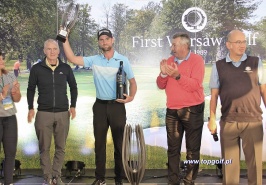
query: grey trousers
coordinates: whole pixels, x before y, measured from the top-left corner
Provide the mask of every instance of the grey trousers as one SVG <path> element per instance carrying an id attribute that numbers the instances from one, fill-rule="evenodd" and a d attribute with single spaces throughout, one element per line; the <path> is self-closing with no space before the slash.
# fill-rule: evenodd
<path id="1" fill-rule="evenodd" d="M 239 185 L 240 167 L 240 140 L 242 140 L 242 144 L 243 150 L 245 157 L 245 161 L 247 165 L 248 177 L 248 185 L 262 185 L 262 151 L 263 135 L 263 131 L 262 122 L 228 122 L 220 121 L 221 148 L 222 152 L 222 156 L 224 160 L 231 160 L 231 164 L 223 164 L 223 185 Z"/>
<path id="2" fill-rule="evenodd" d="M 50 112 L 38 111 L 36 115 L 35 124 L 35 129 L 39 144 L 40 159 L 40 163 L 43 173 L 45 179 L 55 177 L 61 176 L 61 171 L 64 160 L 66 140 L 68 135 L 69 129 L 70 118 L 69 117 L 70 115 L 68 111 L 62 112 L 55 112 L 57 113 Z M 53 165 L 51 162 L 50 155 L 50 151 L 52 136 L 54 136 L 55 147 L 55 151 L 53 159 Z"/>

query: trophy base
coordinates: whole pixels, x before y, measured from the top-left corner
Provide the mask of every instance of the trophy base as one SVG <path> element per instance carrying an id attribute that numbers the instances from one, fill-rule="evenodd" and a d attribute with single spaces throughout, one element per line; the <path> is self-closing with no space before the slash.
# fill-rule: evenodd
<path id="1" fill-rule="evenodd" d="M 60 41 L 61 42 L 65 43 L 66 39 L 66 37 L 62 35 L 58 34 L 60 35 L 57 35 L 56 40 Z"/>

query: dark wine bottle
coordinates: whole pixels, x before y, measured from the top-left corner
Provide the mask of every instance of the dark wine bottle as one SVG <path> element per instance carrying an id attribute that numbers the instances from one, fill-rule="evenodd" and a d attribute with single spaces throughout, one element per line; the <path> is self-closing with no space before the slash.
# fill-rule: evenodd
<path id="1" fill-rule="evenodd" d="M 124 94 L 123 78 L 123 61 L 120 61 L 120 65 L 116 76 L 116 98 L 119 99 L 124 99 L 123 92 Z"/>
<path id="2" fill-rule="evenodd" d="M 127 83 L 126 73 L 123 71 L 123 81 L 122 79 L 123 87 L 123 94 L 128 94 Z M 124 100 L 126 98 L 124 95 Z"/>

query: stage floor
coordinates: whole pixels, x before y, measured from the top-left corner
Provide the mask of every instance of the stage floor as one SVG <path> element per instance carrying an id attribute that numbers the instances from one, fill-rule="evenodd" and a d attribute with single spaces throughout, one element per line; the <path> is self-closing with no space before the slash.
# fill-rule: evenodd
<path id="1" fill-rule="evenodd" d="M 20 175 L 15 176 L 14 181 L 14 185 L 42 185 L 43 181 L 42 174 L 40 169 L 30 170 L 22 170 Z M 66 185 L 70 184 L 71 185 L 89 185 L 95 180 L 94 173 L 94 169 L 86 169 L 85 174 L 77 177 L 75 177 L 75 172 L 70 173 L 66 173 L 64 169 L 62 172 L 62 180 Z M 146 170 L 143 178 L 140 184 L 144 184 L 151 185 L 159 184 L 163 185 L 167 184 L 167 169 L 152 169 L 154 170 L 148 169 L 150 170 Z M 198 185 L 222 185 L 222 179 L 218 177 L 215 170 L 201 170 L 199 174 L 195 184 Z M 108 169 L 106 172 L 106 181 L 107 185 L 114 185 L 114 174 L 112 169 Z M 246 170 L 242 170 L 240 178 L 241 185 L 247 184 Z M 266 171 L 264 171 L 263 184 L 266 184 Z M 124 182 L 125 185 L 130 183 L 126 179 Z"/>

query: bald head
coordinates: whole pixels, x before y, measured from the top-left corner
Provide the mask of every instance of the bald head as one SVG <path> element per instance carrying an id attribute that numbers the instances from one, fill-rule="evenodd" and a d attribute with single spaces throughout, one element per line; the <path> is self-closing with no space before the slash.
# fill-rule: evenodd
<path id="1" fill-rule="evenodd" d="M 245 52 L 247 43 L 246 44 L 246 39 L 245 35 L 242 31 L 238 30 L 233 30 L 228 34 L 227 39 L 226 46 L 229 51 L 230 55 L 230 59 L 233 61 L 238 62 L 241 58 Z"/>
<path id="2" fill-rule="evenodd" d="M 232 30 L 232 32 L 231 30 L 227 36 L 227 41 L 231 41 L 238 36 L 245 36 L 243 32 L 239 30 Z"/>

